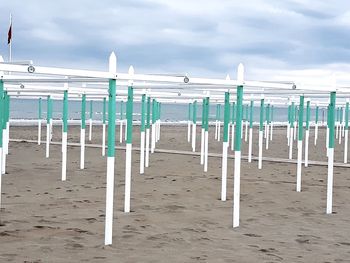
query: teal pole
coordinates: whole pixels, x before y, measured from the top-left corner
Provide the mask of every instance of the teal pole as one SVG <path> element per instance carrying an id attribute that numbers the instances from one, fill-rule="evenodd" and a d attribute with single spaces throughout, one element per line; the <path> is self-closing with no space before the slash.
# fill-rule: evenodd
<path id="1" fill-rule="evenodd" d="M 333 176 L 334 154 L 334 128 L 335 124 L 334 117 L 334 113 L 336 102 L 336 92 L 331 92 L 330 95 L 329 114 L 327 117 L 329 124 L 329 135 L 328 144 L 329 142 L 328 149 L 328 167 L 327 188 L 327 204 L 326 213 L 328 214 L 332 214 L 332 209 L 333 187 Z"/>
<path id="2" fill-rule="evenodd" d="M 126 143 L 132 144 L 132 134 L 133 110 L 133 88 L 134 87 L 130 86 L 128 88 L 128 94 L 127 109 L 127 113 L 126 111 L 127 117 L 127 139 Z"/>
<path id="3" fill-rule="evenodd" d="M 81 112 L 81 129 L 85 129 L 86 127 L 86 94 L 83 94 L 82 97 Z"/>

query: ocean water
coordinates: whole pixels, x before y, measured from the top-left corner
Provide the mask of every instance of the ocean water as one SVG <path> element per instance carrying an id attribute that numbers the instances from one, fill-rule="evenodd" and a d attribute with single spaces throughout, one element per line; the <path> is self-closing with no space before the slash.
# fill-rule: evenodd
<path id="1" fill-rule="evenodd" d="M 10 104 L 10 119 L 26 119 L 30 120 L 38 118 L 38 100 L 24 100 L 12 98 Z M 167 122 L 179 122 L 188 120 L 188 105 L 180 104 L 161 104 L 161 120 Z M 79 120 L 81 115 L 81 101 L 69 101 L 68 105 L 69 113 L 69 119 Z M 283 122 L 287 121 L 287 108 L 274 106 L 274 121 L 279 122 Z M 93 120 L 101 120 L 102 118 L 103 103 L 98 101 L 93 101 Z M 53 100 L 53 119 L 62 119 L 62 111 L 63 105 L 62 101 Z M 134 103 L 134 111 L 133 120 L 140 120 L 141 107 L 140 103 Z M 253 107 L 253 122 L 259 122 L 260 114 L 260 107 Z M 209 117 L 211 121 L 215 120 L 216 114 L 216 104 L 211 103 L 210 106 L 210 112 Z M 46 111 L 47 105 L 46 100 L 42 100 L 42 118 L 46 120 Z M 319 109 L 319 121 L 325 120 L 326 116 L 325 109 Z M 201 105 L 197 105 L 197 120 L 201 121 L 202 109 Z M 116 108 L 117 110 L 117 114 L 116 118 L 120 120 L 120 111 L 121 107 L 120 102 L 117 102 Z M 310 121 L 315 121 L 315 109 L 312 108 L 310 112 Z M 86 118 L 89 118 L 90 103 L 87 99 L 86 106 Z M 221 106 L 221 120 L 223 120 L 224 108 L 225 107 Z M 125 119 L 126 104 L 124 101 L 123 110 L 123 114 Z"/>

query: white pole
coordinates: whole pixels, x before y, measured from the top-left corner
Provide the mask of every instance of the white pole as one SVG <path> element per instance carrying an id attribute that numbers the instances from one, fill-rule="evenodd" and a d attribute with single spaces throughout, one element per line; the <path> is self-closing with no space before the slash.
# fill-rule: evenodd
<path id="1" fill-rule="evenodd" d="M 240 214 L 239 216 L 240 206 L 240 180 L 241 160 L 241 151 L 235 151 L 235 155 L 234 180 L 234 191 L 233 210 L 233 226 L 234 228 L 239 226 L 239 220 Z"/>
<path id="2" fill-rule="evenodd" d="M 191 134 L 190 128 L 190 124 L 191 124 L 190 120 L 188 120 L 188 124 L 187 127 L 188 125 L 187 130 L 187 141 L 190 142 L 190 132 Z"/>
<path id="3" fill-rule="evenodd" d="M 49 153 L 50 137 L 50 125 L 51 124 L 47 123 L 46 132 L 46 158 L 49 158 Z"/>
<path id="4" fill-rule="evenodd" d="M 297 121 L 294 122 L 294 127 L 295 131 L 293 135 L 294 135 L 294 140 L 296 140 L 297 130 Z"/>
<path id="5" fill-rule="evenodd" d="M 195 152 L 196 146 L 196 123 L 193 123 L 192 128 L 192 151 Z"/>
<path id="6" fill-rule="evenodd" d="M 2 155 L 1 162 L 2 160 L 1 170 L 1 174 L 5 174 L 6 170 L 6 153 L 5 151 L 6 147 L 4 141 L 5 141 L 4 136 L 6 139 L 6 135 L 3 129 L 3 140 Z"/>
<path id="7" fill-rule="evenodd" d="M 52 141 L 53 133 L 53 119 L 50 119 L 50 130 L 49 128 L 50 134 L 50 143 Z"/>
<path id="8" fill-rule="evenodd" d="M 115 157 L 107 157 L 107 167 L 106 198 L 106 208 L 105 229 L 105 245 L 113 244 L 112 243 L 112 238 L 113 216 L 113 208 L 114 186 L 114 169 Z"/>
<path id="9" fill-rule="evenodd" d="M 41 145 L 41 119 L 39 119 L 38 122 L 38 145 Z"/>
<path id="10" fill-rule="evenodd" d="M 248 138 L 248 122 L 246 119 L 245 124 L 245 142 L 247 142 Z"/>
<path id="11" fill-rule="evenodd" d="M 328 158 L 328 152 L 329 138 L 329 128 L 327 125 L 326 136 L 326 144 L 327 156 Z"/>
<path id="12" fill-rule="evenodd" d="M 262 129 L 261 132 L 259 129 L 259 152 L 258 165 L 258 169 L 262 169 L 262 156 L 263 140 L 263 133 Z"/>
<path id="13" fill-rule="evenodd" d="M 302 159 L 302 140 L 298 140 L 298 151 L 297 168 L 297 182 L 296 191 L 299 192 L 301 191 L 301 175 Z"/>
<path id="14" fill-rule="evenodd" d="M 123 121 L 121 118 L 120 123 L 120 131 L 119 142 L 122 143 L 123 137 Z"/>
<path id="15" fill-rule="evenodd" d="M 89 141 L 93 140 L 92 139 L 92 120 L 90 117 L 89 122 Z"/>
<path id="16" fill-rule="evenodd" d="M 218 120 L 216 120 L 215 123 L 215 140 L 217 140 L 218 136 Z"/>
<path id="17" fill-rule="evenodd" d="M 126 213 L 130 212 L 130 202 L 131 184 L 131 167 L 132 149 L 132 145 L 131 143 L 127 143 L 126 146 L 126 160 L 125 179 L 125 193 L 124 212 Z"/>
<path id="18" fill-rule="evenodd" d="M 80 169 L 84 169 L 85 155 L 85 129 L 81 129 L 80 140 L 81 151 L 80 154 Z"/>
<path id="19" fill-rule="evenodd" d="M 203 165 L 204 163 L 204 136 L 205 130 L 203 127 L 201 130 L 201 147 L 200 164 Z"/>
<path id="20" fill-rule="evenodd" d="M 152 123 L 151 128 L 152 128 L 151 141 L 151 153 L 154 153 L 155 147 L 155 125 L 156 124 Z"/>
<path id="21" fill-rule="evenodd" d="M 249 128 L 249 146 L 248 157 L 248 161 L 250 164 L 252 157 L 252 138 L 253 128 Z"/>
<path id="22" fill-rule="evenodd" d="M 61 179 L 62 181 L 66 181 L 66 177 L 67 163 L 67 132 L 63 132 L 62 135 L 62 147 L 63 145 L 62 154 L 62 175 Z"/>
<path id="23" fill-rule="evenodd" d="M 149 150 L 150 146 L 149 148 L 150 144 L 150 130 L 148 127 L 146 130 L 146 146 L 145 161 L 145 166 L 146 168 L 149 167 L 149 152 L 150 148 Z"/>
<path id="24" fill-rule="evenodd" d="M 231 149 L 233 152 L 234 148 L 234 139 L 235 125 L 236 124 L 232 123 L 231 138 Z"/>
<path id="25" fill-rule="evenodd" d="M 314 145 L 316 146 L 317 145 L 318 133 L 318 123 L 316 123 L 315 126 L 315 132 Z"/>
<path id="26" fill-rule="evenodd" d="M 287 146 L 289 146 L 290 142 L 290 123 L 288 123 L 287 126 Z"/>
<path id="27" fill-rule="evenodd" d="M 266 146 L 265 144 L 266 148 L 266 151 L 269 147 L 269 124 L 266 124 L 266 137 L 264 138 L 266 138 L 265 142 L 266 140 Z"/>
<path id="28" fill-rule="evenodd" d="M 305 133 L 305 164 L 304 162 L 305 167 L 308 167 L 308 159 L 309 143 L 309 130 L 307 129 Z"/>
<path id="29" fill-rule="evenodd" d="M 1 200 L 2 192 L 2 176 L 0 173 L 0 208 L 1 210 L 2 202 L 2 198 Z M 2 163 L 3 151 L 2 147 L 0 147 L 0 166 L 2 166 Z M 0 170 L 2 170 L 2 167 L 0 167 Z"/>
<path id="30" fill-rule="evenodd" d="M 348 131 L 346 128 L 345 132 L 345 136 L 344 151 L 344 163 L 347 163 L 347 159 L 348 145 Z"/>
<path id="31" fill-rule="evenodd" d="M 205 153 L 204 154 L 204 172 L 207 172 L 208 168 L 208 131 L 205 131 L 205 144 L 204 149 Z"/>
<path id="32" fill-rule="evenodd" d="M 127 138 L 127 120 L 123 121 L 125 122 L 125 126 L 124 137 L 125 142 Z"/>
<path id="33" fill-rule="evenodd" d="M 339 140 L 339 144 L 341 144 L 342 138 L 342 123 L 339 127 L 339 137 L 338 135 Z"/>
<path id="34" fill-rule="evenodd" d="M 226 201 L 227 181 L 227 162 L 228 146 L 229 146 L 228 142 L 223 142 L 222 162 L 222 184 L 221 195 L 221 199 L 222 201 Z"/>
<path id="35" fill-rule="evenodd" d="M 220 141 L 221 133 L 221 121 L 218 121 L 218 136 L 217 134 L 218 138 L 217 136 L 218 141 Z"/>
<path id="36" fill-rule="evenodd" d="M 241 126 L 241 139 L 243 139 L 244 129 L 244 122 L 242 119 Z"/>
<path id="37" fill-rule="evenodd" d="M 289 143 L 290 141 L 289 148 L 289 159 L 292 159 L 293 143 L 293 138 L 294 134 L 293 133 L 294 129 L 292 126 L 290 129 L 290 138 Z"/>
<path id="38" fill-rule="evenodd" d="M 270 126 L 271 130 L 270 131 L 270 139 L 272 142 L 273 136 L 273 123 L 271 120 Z"/>
<path id="39" fill-rule="evenodd" d="M 328 214 L 332 214 L 332 204 L 333 186 L 333 171 L 334 153 L 334 148 L 328 148 L 328 168 L 327 187 L 327 206 L 326 213 Z"/>
<path id="40" fill-rule="evenodd" d="M 145 133 L 143 130 L 141 133 L 140 150 L 140 174 L 144 174 L 145 158 Z"/>
<path id="41" fill-rule="evenodd" d="M 338 139 L 339 123 L 337 120 L 336 125 L 336 139 Z"/>
<path id="42" fill-rule="evenodd" d="M 10 131 L 10 125 L 9 120 L 6 125 L 7 129 L 6 127 L 7 132 L 6 133 L 7 137 L 6 148 L 6 153 L 7 155 L 9 151 L 9 147 L 10 135 L 9 137 Z"/>
<path id="43" fill-rule="evenodd" d="M 103 130 L 102 135 L 102 156 L 105 156 L 106 144 L 106 140 L 105 136 L 106 130 L 106 125 L 104 122 L 102 125 Z"/>

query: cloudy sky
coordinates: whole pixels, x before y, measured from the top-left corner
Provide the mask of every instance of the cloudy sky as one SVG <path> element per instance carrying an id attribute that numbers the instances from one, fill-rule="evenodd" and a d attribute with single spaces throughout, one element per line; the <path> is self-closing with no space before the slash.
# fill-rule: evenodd
<path id="1" fill-rule="evenodd" d="M 245 64 L 247 78 L 253 79 L 290 78 L 297 75 L 309 75 L 328 74 L 335 71 L 345 73 L 350 69 L 350 4 L 348 0 L 325 1 L 315 0 L 255 0 L 237 1 L 233 0 L 209 1 L 179 0 L 174 1 L 148 0 L 95 0 L 73 1 L 12 0 L 0 2 L 0 53 L 8 57 L 7 35 L 9 14 L 13 13 L 13 59 L 32 59 L 35 64 L 93 69 L 106 69 L 109 52 L 116 51 L 119 70 L 124 71 L 132 64 L 136 72 L 171 73 L 187 73 L 198 76 L 224 77 L 228 72 L 234 76 L 239 61 Z"/>

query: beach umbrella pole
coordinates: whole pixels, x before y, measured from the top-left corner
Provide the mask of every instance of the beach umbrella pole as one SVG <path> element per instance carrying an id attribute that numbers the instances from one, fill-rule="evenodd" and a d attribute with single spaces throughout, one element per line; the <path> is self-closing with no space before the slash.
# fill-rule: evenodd
<path id="1" fill-rule="evenodd" d="M 349 112 L 349 101 L 347 98 L 346 103 L 344 117 L 345 117 L 344 130 L 344 163 L 347 163 L 348 141 L 348 132 Z"/>
<path id="2" fill-rule="evenodd" d="M 49 158 L 49 154 L 50 140 L 50 126 L 51 128 L 50 123 L 51 123 L 50 118 L 50 110 L 51 112 L 50 105 L 50 94 L 47 98 L 47 117 L 46 134 L 46 158 Z"/>
<path id="3" fill-rule="evenodd" d="M 89 136 L 88 138 L 90 142 L 92 139 L 92 127 L 93 123 L 92 125 L 93 110 L 93 102 L 91 99 L 90 104 L 90 111 L 89 126 Z"/>
<path id="4" fill-rule="evenodd" d="M 305 140 L 305 161 L 304 163 L 305 167 L 308 167 L 308 161 L 309 143 L 309 128 L 310 110 L 310 100 L 307 100 L 306 113 L 306 123 Z"/>
<path id="5" fill-rule="evenodd" d="M 332 214 L 332 208 L 333 186 L 333 176 L 334 154 L 334 111 L 336 100 L 336 92 L 331 92 L 330 95 L 329 116 L 328 115 L 329 121 L 329 138 L 328 143 L 329 141 L 328 150 L 328 166 L 327 187 L 327 202 L 326 213 L 328 214 Z"/>
<path id="6" fill-rule="evenodd" d="M 235 102 L 233 102 L 232 105 L 232 116 L 231 121 L 232 119 L 231 135 L 231 151 L 234 151 L 235 129 Z"/>
<path id="7" fill-rule="evenodd" d="M 250 102 L 250 106 L 249 123 L 249 138 L 248 155 L 248 162 L 250 163 L 252 159 L 252 143 L 253 127 L 253 101 Z"/>
<path id="8" fill-rule="evenodd" d="M 318 105 L 316 105 L 316 109 L 315 112 L 316 110 L 315 115 L 316 113 L 315 120 L 315 130 L 314 139 L 314 143 L 315 147 L 317 145 L 318 133 L 318 115 L 319 109 Z"/>
<path id="9" fill-rule="evenodd" d="M 85 121 L 86 115 L 86 94 L 83 94 L 82 97 L 82 101 L 81 120 L 81 124 L 80 143 L 80 169 L 84 169 L 85 159 L 85 131 L 86 125 Z"/>
<path id="10" fill-rule="evenodd" d="M 297 180 L 296 191 L 299 192 L 301 191 L 301 176 L 302 160 L 303 136 L 303 121 L 304 101 L 304 96 L 300 96 L 299 115 L 299 117 L 298 122 L 299 120 L 298 129 L 298 141 L 297 148 L 298 152 L 297 159 Z"/>
<path id="11" fill-rule="evenodd" d="M 41 145 L 41 130 L 42 122 L 41 118 L 42 108 L 42 100 L 43 99 L 39 98 L 38 116 L 38 145 Z"/>
<path id="12" fill-rule="evenodd" d="M 152 101 L 152 121 L 151 130 L 152 128 L 151 137 L 151 153 L 154 153 L 155 147 L 155 130 L 156 114 L 156 101 L 154 98 Z"/>
<path id="13" fill-rule="evenodd" d="M 205 118 L 206 118 L 205 124 L 204 139 L 204 172 L 207 172 L 208 168 L 208 137 L 209 119 L 209 97 L 207 97 L 206 100 L 206 109 L 205 114 L 206 114 Z"/>
<path id="14" fill-rule="evenodd" d="M 150 97 L 148 97 L 147 100 L 147 117 L 146 122 L 147 120 L 146 127 L 146 145 L 145 162 L 145 166 L 146 168 L 149 167 L 149 163 L 150 141 Z"/>
<path id="15" fill-rule="evenodd" d="M 106 98 L 103 98 L 103 108 L 102 131 L 102 156 L 105 156 L 106 144 L 106 135 L 105 137 L 106 133 Z"/>
<path id="16" fill-rule="evenodd" d="M 233 207 L 233 228 L 238 227 L 240 218 L 240 186 L 241 164 L 241 143 L 242 121 L 242 114 L 243 90 L 243 86 L 237 86 L 237 110 L 236 121 L 235 148 L 234 171 L 234 184 Z M 243 83 L 243 67 L 241 63 L 238 68 L 238 80 Z"/>
<path id="17" fill-rule="evenodd" d="M 196 148 L 196 124 L 197 114 L 196 116 L 197 112 L 197 101 L 194 101 L 193 106 L 193 117 L 192 124 L 193 122 L 192 127 L 192 151 L 195 152 Z"/>
<path id="18" fill-rule="evenodd" d="M 126 148 L 125 181 L 125 191 L 124 212 L 129 214 L 130 210 L 131 187 L 131 176 L 132 154 L 132 130 L 133 108 L 133 91 L 132 82 L 130 81 L 128 89 L 127 112 L 126 110 L 127 124 L 127 133 Z M 134 70 L 132 66 L 129 69 L 129 74 L 131 77 L 134 73 Z"/>
<path id="19" fill-rule="evenodd" d="M 258 162 L 258 169 L 262 169 L 262 154 L 263 142 L 263 138 L 264 120 L 264 98 L 262 98 L 260 102 L 260 117 L 259 134 L 259 145 Z"/>
<path id="20" fill-rule="evenodd" d="M 68 120 L 68 91 L 66 90 L 64 91 L 63 106 L 63 120 L 62 139 L 62 170 L 61 179 L 62 181 L 66 181 L 67 163 L 67 137 L 68 123 L 67 118 Z"/>
<path id="21" fill-rule="evenodd" d="M 221 199 L 222 201 L 226 201 L 227 181 L 227 163 L 228 145 L 229 147 L 228 140 L 228 135 L 229 137 L 228 131 L 230 110 L 230 106 L 229 99 L 230 101 L 230 96 L 229 92 L 225 92 L 225 96 L 224 115 L 224 132 L 223 139 L 222 160 L 222 182 L 221 195 Z"/>
<path id="22" fill-rule="evenodd" d="M 290 126 L 291 124 L 290 131 L 289 148 L 289 159 L 292 159 L 293 153 L 293 148 L 294 126 L 295 122 L 294 121 L 294 114 L 295 106 L 294 108 L 294 103 L 293 101 L 291 105 L 290 122 Z"/>
<path id="23" fill-rule="evenodd" d="M 119 138 L 119 142 L 122 143 L 123 139 L 123 101 L 121 101 L 120 104 L 120 131 Z"/>
<path id="24" fill-rule="evenodd" d="M 140 135 L 140 174 L 144 174 L 145 160 L 145 105 L 146 95 L 144 94 L 142 95 L 141 106 L 141 116 Z"/>
<path id="25" fill-rule="evenodd" d="M 3 131 L 4 130 L 0 129 L 0 171 L 2 171 L 2 159 L 4 154 L 3 149 Z M 4 84 L 2 79 L 0 79 L 0 109 L 3 109 L 4 105 L 4 101 L 3 97 L 4 93 Z M 2 177 L 0 174 L 0 209 L 2 205 L 1 194 L 2 196 Z M 2 124 L 3 120 L 4 111 L 2 110 L 0 110 L 0 124 Z"/>

